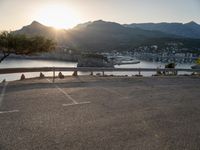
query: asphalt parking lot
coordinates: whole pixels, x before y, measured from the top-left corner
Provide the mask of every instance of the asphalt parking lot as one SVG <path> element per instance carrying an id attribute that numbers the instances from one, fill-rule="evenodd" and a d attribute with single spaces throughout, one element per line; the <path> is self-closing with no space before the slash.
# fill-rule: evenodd
<path id="1" fill-rule="evenodd" d="M 131 77 L 101 77 L 83 76 L 81 77 L 68 77 L 62 80 L 57 78 L 55 84 L 51 83 L 51 78 L 39 79 L 33 79 L 21 81 L 15 81 L 0 85 L 0 150 L 162 150 L 200 150 L 200 78 L 194 77 L 147 77 L 143 78 Z"/>

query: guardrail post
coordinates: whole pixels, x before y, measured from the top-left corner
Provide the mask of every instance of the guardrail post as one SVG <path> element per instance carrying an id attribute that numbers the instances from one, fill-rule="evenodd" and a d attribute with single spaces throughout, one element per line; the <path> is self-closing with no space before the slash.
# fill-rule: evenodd
<path id="1" fill-rule="evenodd" d="M 55 81 L 55 67 L 53 67 L 53 84 Z"/>
<path id="2" fill-rule="evenodd" d="M 177 70 L 175 75 L 178 75 L 178 71 Z"/>

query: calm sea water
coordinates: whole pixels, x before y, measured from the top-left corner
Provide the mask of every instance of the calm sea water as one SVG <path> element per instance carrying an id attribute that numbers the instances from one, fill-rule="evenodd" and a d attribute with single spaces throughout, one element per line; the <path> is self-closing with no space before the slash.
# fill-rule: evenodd
<path id="1" fill-rule="evenodd" d="M 1 63 L 0 64 L 0 68 L 10 68 L 29 67 L 76 67 L 77 65 L 77 63 L 71 62 L 58 61 L 44 60 L 26 60 L 12 59 L 8 59 L 10 60 L 6 60 Z M 132 64 L 128 65 L 114 66 L 117 68 L 155 68 L 160 67 L 160 68 L 165 66 L 165 64 L 156 62 L 152 62 L 142 61 L 138 64 Z M 0 81 L 2 81 L 4 79 L 8 80 L 6 81 L 11 81 L 20 79 L 21 74 L 3 74 L 5 75 L 0 75 Z M 139 73 L 137 72 L 106 72 L 107 75 L 126 75 L 131 76 Z M 178 63 L 177 68 L 186 68 L 190 69 L 193 64 L 179 64 Z M 25 73 L 25 75 L 27 78 L 38 77 L 39 75 L 39 73 Z M 145 76 L 151 76 L 152 74 L 156 74 L 153 72 L 149 72 L 147 73 L 141 73 Z M 43 73 L 46 75 L 44 76 L 52 76 L 52 72 Z M 65 72 L 62 74 L 66 75 L 70 75 L 73 73 L 71 72 Z M 82 72 L 78 74 L 85 75 L 90 74 L 88 73 L 82 73 Z"/>
<path id="2" fill-rule="evenodd" d="M 0 68 L 12 68 L 29 67 L 76 67 L 77 65 L 77 63 L 69 62 L 60 61 L 42 60 L 30 60 L 26 59 L 22 60 L 16 59 L 8 59 L 10 60 L 6 60 L 1 63 L 0 64 Z M 21 73 L 17 74 L 8 74 L 0 75 L 0 80 L 1 82 L 4 78 L 7 81 L 19 80 L 21 75 Z M 39 75 L 39 73 L 35 72 L 37 73 L 24 73 L 27 78 L 38 77 Z M 45 76 L 52 76 L 52 72 L 47 72 L 46 71 Z M 67 75 L 73 74 L 70 72 L 68 72 L 64 74 Z"/>

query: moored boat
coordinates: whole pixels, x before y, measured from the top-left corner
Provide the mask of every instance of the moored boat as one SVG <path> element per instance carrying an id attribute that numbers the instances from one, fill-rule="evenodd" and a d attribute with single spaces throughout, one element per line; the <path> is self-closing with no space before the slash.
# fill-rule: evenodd
<path id="1" fill-rule="evenodd" d="M 194 69 L 200 69 L 200 65 L 195 65 L 190 68 Z"/>
<path id="2" fill-rule="evenodd" d="M 117 65 L 121 65 L 134 64 L 139 64 L 141 62 L 136 60 L 135 60 L 132 60 L 128 61 L 122 61 L 117 63 Z"/>

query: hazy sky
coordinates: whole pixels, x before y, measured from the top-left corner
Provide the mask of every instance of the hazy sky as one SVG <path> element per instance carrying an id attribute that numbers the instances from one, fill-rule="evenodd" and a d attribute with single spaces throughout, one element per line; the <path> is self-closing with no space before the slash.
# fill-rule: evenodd
<path id="1" fill-rule="evenodd" d="M 200 0 L 0 0 L 0 30 L 13 30 L 18 29 L 25 25 L 30 24 L 34 19 L 46 25 L 54 26 L 56 27 L 67 28 L 75 26 L 78 23 L 96 20 L 102 19 L 108 21 L 112 21 L 124 24 L 124 23 L 153 22 L 184 22 L 194 21 L 200 24 Z"/>

